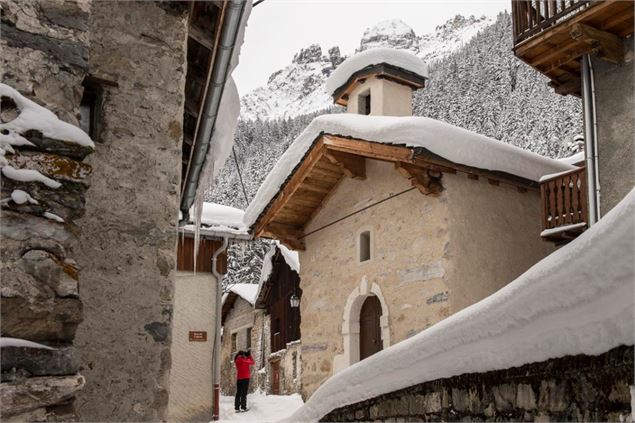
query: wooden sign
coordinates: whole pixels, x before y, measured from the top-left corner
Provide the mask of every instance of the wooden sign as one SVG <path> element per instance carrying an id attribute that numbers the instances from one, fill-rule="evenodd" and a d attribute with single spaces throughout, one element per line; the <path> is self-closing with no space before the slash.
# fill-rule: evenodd
<path id="1" fill-rule="evenodd" d="M 192 342 L 206 342 L 207 340 L 207 332 L 205 331 L 189 331 L 189 341 Z"/>

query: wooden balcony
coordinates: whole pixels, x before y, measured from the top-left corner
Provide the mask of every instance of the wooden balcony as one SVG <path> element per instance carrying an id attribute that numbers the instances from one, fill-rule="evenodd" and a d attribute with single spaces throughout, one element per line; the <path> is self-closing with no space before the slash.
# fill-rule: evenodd
<path id="1" fill-rule="evenodd" d="M 512 0 L 512 14 L 514 45 L 514 52 L 516 56 L 551 79 L 550 85 L 560 94 L 581 95 L 580 89 L 581 57 L 585 54 L 595 54 L 602 59 L 615 63 L 623 62 L 624 50 L 622 39 L 627 36 L 633 34 L 634 21 L 633 2 L 613 0 L 598 1 L 582 0 Z"/>
<path id="2" fill-rule="evenodd" d="M 588 213 L 587 209 L 586 172 L 584 166 L 570 171 L 543 178 L 540 185 L 541 195 L 543 230 L 541 234 L 543 239 L 561 244 L 570 241 L 575 238 L 587 228 Z"/>

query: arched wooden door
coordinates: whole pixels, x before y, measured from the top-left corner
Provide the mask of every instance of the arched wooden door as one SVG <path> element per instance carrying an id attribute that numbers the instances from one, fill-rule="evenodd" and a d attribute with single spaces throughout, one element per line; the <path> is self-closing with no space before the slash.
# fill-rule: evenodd
<path id="1" fill-rule="evenodd" d="M 360 361 L 379 351 L 383 348 L 381 337 L 380 318 L 382 314 L 381 306 L 380 302 L 376 296 L 372 295 L 367 297 L 362 306 L 360 316 Z"/>

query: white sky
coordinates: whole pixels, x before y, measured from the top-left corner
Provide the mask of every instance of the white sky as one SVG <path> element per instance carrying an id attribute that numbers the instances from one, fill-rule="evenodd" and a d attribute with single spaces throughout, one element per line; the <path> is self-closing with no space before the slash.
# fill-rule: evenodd
<path id="1" fill-rule="evenodd" d="M 492 16 L 505 9 L 510 9 L 510 0 L 465 0 L 461 1 L 423 0 L 386 0 L 382 1 L 374 0 L 267 0 L 253 8 L 249 19 L 238 67 L 233 72 L 240 94 L 244 94 L 266 83 L 270 74 L 288 65 L 296 52 L 314 43 L 320 44 L 324 53 L 331 47 L 337 45 L 343 54 L 349 54 L 356 49 L 365 29 L 383 20 L 398 18 L 413 28 L 416 34 L 420 35 L 434 31 L 435 27 L 444 23 L 457 14 L 479 16 L 483 15 Z"/>

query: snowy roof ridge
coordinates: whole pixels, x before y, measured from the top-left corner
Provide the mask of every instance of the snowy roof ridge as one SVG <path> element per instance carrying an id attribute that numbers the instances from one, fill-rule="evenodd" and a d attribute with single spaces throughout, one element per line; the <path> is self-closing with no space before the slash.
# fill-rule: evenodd
<path id="1" fill-rule="evenodd" d="M 325 89 L 330 96 L 339 88 L 346 83 L 353 74 L 369 66 L 385 63 L 415 74 L 424 78 L 428 78 L 428 70 L 426 64 L 419 58 L 415 55 L 405 50 L 400 50 L 389 48 L 372 48 L 356 54 L 348 58 L 335 69 L 326 81 Z"/>
<path id="2" fill-rule="evenodd" d="M 518 176 L 537 182 L 542 175 L 574 169 L 572 166 L 479 134 L 434 119 L 423 117 L 405 117 L 371 116 L 352 114 L 322 115 L 313 120 L 307 127 L 294 141 L 280 158 L 261 186 L 245 212 L 245 224 L 251 228 L 259 217 L 312 147 L 315 140 L 323 134 L 330 134 L 386 144 L 399 145 L 413 148 L 422 147 L 452 162 L 490 171 L 498 171 Z"/>
<path id="3" fill-rule="evenodd" d="M 334 409 L 421 383 L 464 374 L 500 370 L 559 357 L 578 354 L 597 355 L 621 345 L 632 345 L 635 340 L 635 324 L 632 317 L 635 301 L 633 281 L 635 274 L 632 258 L 635 247 L 634 231 L 635 193 L 634 188 L 614 209 L 579 237 L 539 262 L 513 281 L 485 299 L 464 309 L 410 338 L 396 344 L 332 376 L 313 394 L 305 405 L 283 422 L 316 421 Z"/>
<path id="4" fill-rule="evenodd" d="M 234 293 L 248 302 L 253 306 L 255 303 L 256 297 L 258 292 L 259 284 L 243 283 L 231 285 L 227 292 Z M 223 298 L 223 303 L 227 296 L 226 294 Z"/>
<path id="5" fill-rule="evenodd" d="M 204 202 L 202 207 L 201 220 L 201 229 L 231 235 L 235 235 L 248 236 L 248 229 L 244 222 L 244 211 L 236 208 L 212 202 Z M 190 219 L 191 224 L 182 226 L 181 229 L 187 232 L 194 232 L 195 227 L 191 217 Z M 190 217 L 194 216 L 193 210 L 190 210 Z"/>

